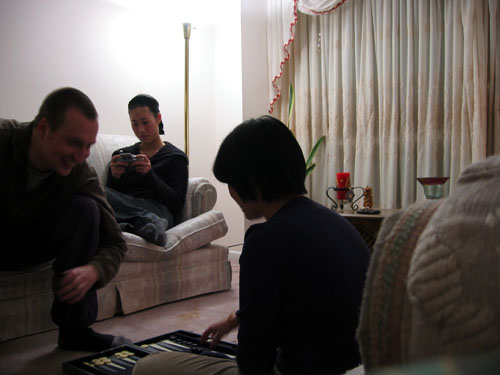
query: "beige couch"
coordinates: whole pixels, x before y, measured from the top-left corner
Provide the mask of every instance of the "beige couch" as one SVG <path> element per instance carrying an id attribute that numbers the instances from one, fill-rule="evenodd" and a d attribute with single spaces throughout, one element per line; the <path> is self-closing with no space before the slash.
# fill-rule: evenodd
<path id="1" fill-rule="evenodd" d="M 228 248 L 210 243 L 227 233 L 227 225 L 221 212 L 213 210 L 217 196 L 214 186 L 206 178 L 190 178 L 185 205 L 178 217 L 178 224 L 167 231 L 167 244 L 162 248 L 130 233 L 124 233 L 128 246 L 128 251 L 117 275 L 108 285 L 98 291 L 99 307 L 98 320 L 105 319 L 121 313 L 127 314 L 157 305 L 182 299 L 197 295 L 229 289 L 231 285 L 231 267 L 228 258 Z M 50 317 L 50 311 L 53 298 L 51 287 L 52 271 L 50 262 L 37 267 L 19 272 L 0 272 L 0 341 L 6 340 L 55 328 Z M 88 161 L 96 170 L 103 184 L 105 184 L 108 164 L 113 151 L 137 141 L 135 137 L 117 135 L 99 134 Z"/>
<path id="2" fill-rule="evenodd" d="M 367 275 L 358 334 L 363 363 L 366 370 L 380 369 L 386 366 L 397 366 L 427 361 L 437 356 L 457 359 L 500 349 L 500 154 L 476 163 L 465 170 L 448 197 L 440 200 L 428 200 L 416 203 L 385 219 L 377 238 Z M 482 373 L 478 371 L 466 370 L 462 373 Z M 426 367 L 424 373 L 437 373 Z M 484 364 L 490 366 L 488 354 Z M 381 373 L 404 373 L 386 371 Z"/>

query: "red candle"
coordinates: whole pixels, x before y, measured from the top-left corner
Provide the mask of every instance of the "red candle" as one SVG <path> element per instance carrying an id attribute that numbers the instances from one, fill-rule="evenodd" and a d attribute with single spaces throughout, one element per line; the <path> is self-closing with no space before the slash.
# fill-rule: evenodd
<path id="1" fill-rule="evenodd" d="M 339 189 L 347 189 L 351 187 L 350 177 L 350 173 L 348 172 L 340 172 L 336 174 L 336 187 Z M 337 199 L 340 200 L 346 200 L 347 190 L 342 190 L 344 191 L 337 191 Z"/>

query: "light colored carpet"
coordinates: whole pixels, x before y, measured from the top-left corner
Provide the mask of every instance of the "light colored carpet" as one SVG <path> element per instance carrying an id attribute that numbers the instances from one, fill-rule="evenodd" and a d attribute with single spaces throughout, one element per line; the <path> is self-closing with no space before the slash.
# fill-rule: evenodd
<path id="1" fill-rule="evenodd" d="M 167 304 L 125 316 L 117 316 L 113 318 L 95 323 L 92 327 L 98 332 L 124 336 L 135 342 L 158 336 L 170 332 L 178 330 L 186 330 L 201 334 L 211 323 L 227 317 L 230 312 L 236 310 L 238 305 L 239 268 L 238 257 L 234 255 L 230 257 L 233 269 L 232 290 L 205 295 Z M 92 354 L 87 352 L 67 351 L 58 349 L 57 344 L 58 330 L 51 331 L 11 340 L 0 343 L 0 374 L 5 375 L 36 375 L 45 374 L 58 375 L 63 374 L 61 363 Z M 236 342 L 236 331 L 228 335 L 225 340 L 231 342 Z"/>
<path id="2" fill-rule="evenodd" d="M 125 336 L 136 342 L 178 330 L 186 330 L 201 334 L 206 327 L 214 322 L 224 318 L 232 311 L 236 310 L 238 306 L 239 268 L 237 255 L 232 254 L 231 259 L 233 270 L 232 290 L 210 294 L 160 306 L 140 312 L 124 316 L 119 316 L 94 324 L 93 328 L 99 332 Z M 47 332 L 24 337 L 0 343 L 0 374 L 5 375 L 38 375 L 43 374 L 62 375 L 62 363 L 88 355 L 88 352 L 61 351 L 57 346 L 57 330 Z M 348 375 L 364 375 L 362 366 L 347 372 Z M 236 342 L 236 330 L 226 337 L 224 341 Z"/>

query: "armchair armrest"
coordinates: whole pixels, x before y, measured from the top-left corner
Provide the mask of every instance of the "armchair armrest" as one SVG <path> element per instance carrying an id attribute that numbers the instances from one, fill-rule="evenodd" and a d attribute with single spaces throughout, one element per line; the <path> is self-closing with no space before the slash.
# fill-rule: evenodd
<path id="1" fill-rule="evenodd" d="M 189 178 L 185 204 L 181 212 L 177 216 L 177 224 L 181 223 L 187 220 L 198 216 L 214 208 L 217 198 L 217 193 L 215 187 L 207 178 L 201 177 L 195 177 L 193 178 Z"/>

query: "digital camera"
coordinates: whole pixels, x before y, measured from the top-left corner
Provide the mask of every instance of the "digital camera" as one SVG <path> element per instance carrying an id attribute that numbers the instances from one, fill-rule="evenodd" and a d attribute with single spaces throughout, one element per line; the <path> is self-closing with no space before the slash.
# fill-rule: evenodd
<path id="1" fill-rule="evenodd" d="M 142 158 L 138 158 L 136 155 L 129 153 L 121 153 L 119 158 L 116 160 L 120 162 L 125 162 L 129 163 L 129 164 L 141 159 Z"/>

